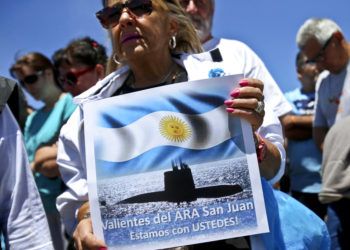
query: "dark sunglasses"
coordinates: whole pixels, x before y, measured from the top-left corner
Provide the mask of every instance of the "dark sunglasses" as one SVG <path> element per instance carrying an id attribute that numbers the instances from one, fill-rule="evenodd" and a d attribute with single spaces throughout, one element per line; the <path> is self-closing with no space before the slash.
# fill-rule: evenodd
<path id="1" fill-rule="evenodd" d="M 96 13 L 96 16 L 99 20 L 102 26 L 107 29 L 111 28 L 117 25 L 123 12 L 124 8 L 127 8 L 129 14 L 131 14 L 136 17 L 141 17 L 146 14 L 151 14 L 152 10 L 153 10 L 152 5 L 152 1 L 150 0 L 128 0 L 130 1 L 126 1 L 123 5 L 122 3 L 118 3 L 110 7 L 107 7 L 101 10 Z"/>
<path id="2" fill-rule="evenodd" d="M 87 73 L 88 72 L 92 71 L 95 67 L 96 66 L 92 66 L 87 68 L 86 68 L 79 71 L 74 72 L 70 71 L 65 74 L 64 76 L 60 76 L 59 78 L 59 82 L 62 84 L 66 84 L 71 86 L 75 86 L 77 84 L 79 77 Z"/>
<path id="3" fill-rule="evenodd" d="M 318 62 L 323 60 L 324 58 L 325 51 L 330 43 L 333 37 L 333 34 L 326 42 L 317 54 L 318 55 L 316 55 L 311 59 L 307 60 L 306 63 L 312 63 L 314 64 Z"/>
<path id="4" fill-rule="evenodd" d="M 24 86 L 25 84 L 29 85 L 33 85 L 34 84 L 38 81 L 39 77 L 39 76 L 43 74 L 43 71 L 39 71 L 35 73 L 24 77 L 22 80 L 19 80 L 20 84 Z"/>

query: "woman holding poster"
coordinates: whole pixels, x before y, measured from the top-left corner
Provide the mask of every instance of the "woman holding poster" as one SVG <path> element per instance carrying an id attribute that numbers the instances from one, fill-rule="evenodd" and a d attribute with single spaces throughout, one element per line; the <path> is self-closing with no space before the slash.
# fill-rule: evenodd
<path id="1" fill-rule="evenodd" d="M 241 74 L 245 72 L 225 72 L 223 68 L 218 68 L 214 58 L 210 52 L 191 56 L 184 53 L 196 53 L 201 52 L 200 42 L 190 20 L 186 15 L 177 0 L 107 0 L 103 9 L 97 13 L 97 17 L 100 21 L 103 27 L 109 30 L 113 44 L 113 61 L 118 65 L 118 69 L 99 82 L 94 87 L 75 98 L 81 104 L 61 132 L 59 146 L 58 162 L 63 179 L 68 187 L 67 191 L 58 198 L 57 203 L 67 230 L 73 235 L 77 249 L 106 249 L 106 244 L 93 233 L 91 220 L 89 216 L 86 157 L 86 134 L 87 124 L 83 124 L 85 116 L 84 105 L 91 101 L 103 99 L 170 84 L 235 74 Z M 232 89 L 231 93 L 226 94 L 232 97 L 222 102 L 230 116 L 245 119 L 252 127 L 261 176 L 266 180 L 279 179 L 284 170 L 285 156 L 281 127 L 278 119 L 272 111 L 268 100 L 264 100 L 263 90 L 264 84 L 259 79 L 243 78 L 231 84 L 238 87 Z M 147 217 L 145 220 L 129 221 L 134 228 L 144 224 L 150 223 Z M 180 169 L 174 164 L 174 171 L 190 172 L 187 165 L 181 162 Z M 125 227 L 124 221 L 115 220 L 110 227 Z M 269 242 L 261 238 L 260 242 L 251 241 L 253 249 L 259 245 Z M 131 236 L 135 240 L 144 237 L 140 232 Z M 193 217 L 197 216 L 192 209 L 192 213 L 179 215 Z M 282 241 L 279 235 L 274 235 L 271 239 Z M 158 238 L 167 236 L 170 232 L 164 231 Z M 206 214 L 221 212 L 207 209 Z M 120 203 L 140 198 L 139 196 L 125 200 Z M 100 200 L 101 207 L 106 205 L 106 200 Z M 266 200 L 266 206 L 269 206 L 270 200 Z M 126 147 L 125 152 L 133 150 Z M 234 220 L 226 223 L 236 224 Z M 129 99 L 130 103 L 137 100 Z M 169 220 L 166 215 L 163 220 Z M 140 102 L 139 108 L 144 104 Z M 173 137 L 178 132 L 173 132 Z M 116 151 L 122 150 L 116 147 Z M 235 206 L 229 209 L 234 210 Z"/>

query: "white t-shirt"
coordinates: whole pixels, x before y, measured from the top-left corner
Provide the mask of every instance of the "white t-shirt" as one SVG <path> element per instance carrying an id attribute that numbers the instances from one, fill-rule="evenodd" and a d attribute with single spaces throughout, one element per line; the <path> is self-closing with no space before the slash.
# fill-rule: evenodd
<path id="1" fill-rule="evenodd" d="M 316 103 L 314 120 L 313 127 L 323 127 L 330 128 L 335 122 L 336 116 L 338 112 L 341 98 L 344 86 L 349 84 L 345 84 L 345 82 L 350 81 L 350 73 L 349 75 L 350 67 L 350 63 L 338 74 L 332 74 L 328 71 L 323 71 L 319 76 L 316 85 Z"/>
<path id="2" fill-rule="evenodd" d="M 223 61 L 221 62 L 213 62 L 219 66 L 223 65 L 227 74 L 243 74 L 245 78 L 255 78 L 261 80 L 264 84 L 265 105 L 270 106 L 278 117 L 285 115 L 293 109 L 286 99 L 279 87 L 269 72 L 260 58 L 256 54 L 256 53 L 245 44 L 239 41 L 220 38 L 214 38 L 204 43 L 203 47 L 205 51 L 209 51 L 218 48 L 220 51 Z"/>

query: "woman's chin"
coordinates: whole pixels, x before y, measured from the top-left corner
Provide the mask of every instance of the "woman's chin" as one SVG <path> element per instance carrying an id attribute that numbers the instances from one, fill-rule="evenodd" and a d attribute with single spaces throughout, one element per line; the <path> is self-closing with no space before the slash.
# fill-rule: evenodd
<path id="1" fill-rule="evenodd" d="M 138 46 L 131 49 L 131 48 L 127 50 L 123 51 L 123 58 L 125 58 L 127 62 L 128 61 L 135 59 L 139 59 L 144 56 L 146 55 L 146 51 L 144 47 L 140 46 Z"/>

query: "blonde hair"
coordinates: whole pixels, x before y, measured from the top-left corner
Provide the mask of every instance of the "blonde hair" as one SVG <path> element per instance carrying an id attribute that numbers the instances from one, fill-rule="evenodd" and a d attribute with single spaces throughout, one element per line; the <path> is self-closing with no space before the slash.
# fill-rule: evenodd
<path id="1" fill-rule="evenodd" d="M 180 4 L 178 0 L 152 0 L 152 5 L 168 14 L 171 19 L 175 20 L 178 24 L 178 30 L 176 36 L 176 47 L 169 52 L 174 55 L 181 53 L 199 53 L 203 51 L 200 40 L 190 18 L 187 15 L 185 11 Z M 116 64 L 113 59 L 113 54 L 114 56 L 116 47 L 112 43 L 113 50 L 112 56 L 109 59 L 107 65 L 107 74 L 108 74 L 116 70 L 120 65 Z M 105 3 L 106 7 L 108 5 L 107 0 Z M 113 43 L 113 39 L 111 39 L 112 42 Z"/>
<path id="2" fill-rule="evenodd" d="M 187 15 L 185 11 L 180 4 L 178 0 L 153 0 L 153 2 L 163 10 L 169 13 L 170 17 L 174 19 L 178 24 L 178 32 L 176 36 L 177 45 L 171 53 L 180 53 L 184 52 L 189 53 L 199 53 L 203 51 L 199 38 L 190 18 Z"/>

